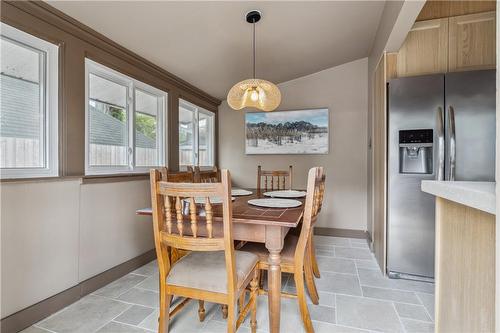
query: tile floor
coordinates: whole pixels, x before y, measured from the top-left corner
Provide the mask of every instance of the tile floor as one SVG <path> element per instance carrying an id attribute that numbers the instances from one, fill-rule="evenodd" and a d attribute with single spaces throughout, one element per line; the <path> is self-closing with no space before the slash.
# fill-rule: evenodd
<path id="1" fill-rule="evenodd" d="M 365 240 L 317 236 L 315 241 L 320 269 L 322 276 L 317 282 L 320 298 L 320 304 L 316 306 L 311 304 L 309 308 L 316 332 L 433 332 L 434 328 L 433 320 L 434 284 L 403 280 L 391 280 L 382 276 Z M 156 331 L 158 311 L 158 280 L 156 262 L 151 262 L 38 323 L 23 332 L 30 333 L 102 332 L 115 333 L 128 332 L 133 333 Z M 207 317 L 202 324 L 197 319 L 197 302 L 192 302 L 171 321 L 171 332 L 225 332 L 226 325 L 218 306 L 214 304 L 206 304 Z M 298 306 L 294 299 L 282 299 L 281 332 L 303 332 Z M 260 296 L 258 302 L 258 332 L 268 332 L 267 301 L 266 296 Z M 294 281 L 288 276 L 283 276 L 283 288 L 288 291 L 295 291 Z M 248 319 L 237 332 L 250 332 Z"/>

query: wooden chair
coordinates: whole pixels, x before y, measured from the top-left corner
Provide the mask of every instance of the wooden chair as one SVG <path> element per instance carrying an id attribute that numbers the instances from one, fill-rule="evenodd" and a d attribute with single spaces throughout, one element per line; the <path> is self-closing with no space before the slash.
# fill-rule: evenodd
<path id="1" fill-rule="evenodd" d="M 200 166 L 195 166 L 194 169 L 194 182 L 197 183 L 211 183 L 220 182 L 221 178 L 220 171 L 216 168 L 218 167 L 213 167 L 212 170 L 205 170 L 201 171 L 199 167 Z"/>
<path id="2" fill-rule="evenodd" d="M 289 171 L 282 171 L 278 170 L 268 171 L 263 170 L 259 164 L 257 172 L 257 191 L 261 191 L 262 188 L 266 191 L 292 189 L 292 166 L 289 166 Z M 262 185 L 262 180 L 264 181 Z"/>
<path id="3" fill-rule="evenodd" d="M 309 269 L 309 276 L 312 276 L 312 265 L 310 262 L 310 241 L 313 227 L 321 206 L 321 189 L 323 177 L 323 167 L 310 168 L 308 175 L 307 190 L 302 226 L 300 236 L 288 235 L 285 239 L 283 250 L 281 252 L 281 272 L 292 273 L 294 278 L 297 294 L 281 293 L 286 297 L 293 297 L 298 299 L 299 307 L 303 323 L 307 332 L 314 332 L 307 306 L 305 291 L 304 286 L 305 282 L 304 277 Z M 247 251 L 259 255 L 259 270 L 268 270 L 268 257 L 269 253 L 263 244 L 249 243 L 242 248 L 242 251 Z M 261 293 L 266 291 L 260 290 Z"/>
<path id="4" fill-rule="evenodd" d="M 316 278 L 320 278 L 320 273 L 315 251 L 314 240 L 314 229 L 311 233 L 310 241 L 309 245 L 311 258 L 312 270 L 313 273 Z M 320 186 L 320 203 L 318 211 L 318 214 L 321 210 L 324 197 L 324 196 L 326 177 L 326 173 L 323 173 L 323 174 Z"/>
<path id="5" fill-rule="evenodd" d="M 252 332 L 256 333 L 256 301 L 258 286 L 257 256 L 253 254 L 234 250 L 232 230 L 232 219 L 231 182 L 228 170 L 222 170 L 221 183 L 206 183 L 202 184 L 169 182 L 161 180 L 161 173 L 157 170 L 151 170 L 150 174 L 154 235 L 160 278 L 160 303 L 159 332 L 163 333 L 168 331 L 170 317 L 177 313 L 192 299 L 199 299 L 199 318 L 201 322 L 205 318 L 204 301 L 228 305 L 228 317 L 227 332 L 235 332 L 250 311 Z M 216 196 L 222 199 L 222 222 L 213 220 L 213 207 L 209 199 Z M 240 311 L 237 318 L 235 313 L 236 303 L 250 284 L 251 295 L 248 303 Z M 171 262 L 168 249 L 172 247 L 192 252 L 175 263 Z M 195 198 L 204 197 L 205 216 L 198 216 Z M 185 298 L 173 310 L 169 311 L 173 294 Z M 183 216 L 183 199 L 187 199 L 189 215 Z M 213 226 L 222 223 L 222 230 Z"/>
<path id="6" fill-rule="evenodd" d="M 179 183 L 193 183 L 194 181 L 194 173 L 193 168 L 189 166 L 187 171 L 183 172 L 169 172 L 168 168 L 167 167 L 159 168 L 158 170 L 160 171 L 162 180 Z"/>

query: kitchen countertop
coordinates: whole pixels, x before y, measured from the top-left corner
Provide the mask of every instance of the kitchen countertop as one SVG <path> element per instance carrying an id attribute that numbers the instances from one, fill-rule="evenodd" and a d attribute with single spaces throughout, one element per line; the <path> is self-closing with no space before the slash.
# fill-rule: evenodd
<path id="1" fill-rule="evenodd" d="M 483 182 L 461 181 L 438 181 L 424 180 L 421 184 L 422 191 L 455 202 L 480 210 L 493 214 L 496 214 L 496 205 L 495 182 Z"/>

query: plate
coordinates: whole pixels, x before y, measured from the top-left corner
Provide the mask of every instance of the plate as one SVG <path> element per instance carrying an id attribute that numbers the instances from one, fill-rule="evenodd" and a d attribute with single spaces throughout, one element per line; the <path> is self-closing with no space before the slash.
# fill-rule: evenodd
<path id="1" fill-rule="evenodd" d="M 248 200 L 249 204 L 261 207 L 274 208 L 289 208 L 298 207 L 302 205 L 302 202 L 297 200 L 287 199 L 270 198 L 266 198 L 264 199 L 254 199 Z"/>
<path id="2" fill-rule="evenodd" d="M 210 203 L 213 204 L 222 204 L 222 199 L 219 197 L 213 196 L 215 197 L 210 197 Z M 205 204 L 206 198 L 207 197 L 195 197 L 195 203 L 198 204 Z M 184 200 L 183 198 L 183 202 L 187 203 L 191 202 L 189 198 L 185 198 Z M 232 201 L 236 200 L 235 199 L 235 197 L 231 197 Z"/>
<path id="3" fill-rule="evenodd" d="M 232 189 L 231 193 L 233 197 L 234 196 L 245 196 L 250 195 L 254 192 L 243 189 Z"/>
<path id="4" fill-rule="evenodd" d="M 279 191 L 273 191 L 265 192 L 264 195 L 270 197 L 289 198 L 301 198 L 306 196 L 308 192 L 303 191 L 291 190 L 281 190 Z"/>

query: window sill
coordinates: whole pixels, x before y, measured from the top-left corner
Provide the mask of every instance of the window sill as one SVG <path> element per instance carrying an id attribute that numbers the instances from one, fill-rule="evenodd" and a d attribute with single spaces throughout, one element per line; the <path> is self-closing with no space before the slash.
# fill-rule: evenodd
<path id="1" fill-rule="evenodd" d="M 93 184 L 106 183 L 123 182 L 132 181 L 149 180 L 149 173 L 136 173 L 134 174 L 106 175 L 90 176 L 75 176 L 53 177 L 24 178 L 4 179 L 0 179 L 0 184 L 14 184 L 37 183 L 61 182 L 64 181 L 80 181 L 80 184 Z"/>
<path id="2" fill-rule="evenodd" d="M 130 181 L 149 180 L 149 173 L 135 173 L 133 174 L 129 174 L 107 175 L 97 175 L 87 176 L 81 177 L 81 184 L 93 184 L 106 183 L 123 182 Z"/>

